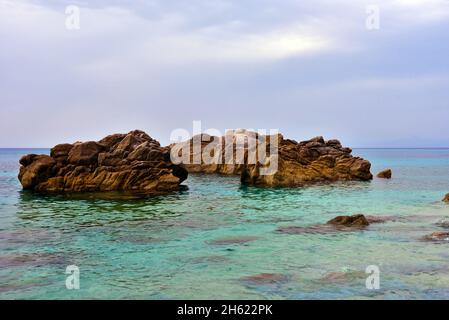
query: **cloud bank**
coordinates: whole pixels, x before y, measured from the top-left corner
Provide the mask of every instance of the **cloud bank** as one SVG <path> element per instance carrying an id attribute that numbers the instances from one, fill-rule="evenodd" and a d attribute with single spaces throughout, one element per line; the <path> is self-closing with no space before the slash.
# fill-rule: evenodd
<path id="1" fill-rule="evenodd" d="M 174 128 L 191 128 L 193 120 L 202 120 L 204 128 L 277 128 L 287 136 L 299 140 L 318 135 L 340 138 L 345 144 L 362 147 L 390 147 L 449 146 L 449 61 L 449 0 L 350 1 L 346 0 L 282 1 L 251 0 L 247 1 L 206 0 L 187 1 L 22 1 L 0 0 L 0 118 L 0 147 L 48 147 L 60 142 L 97 139 L 112 132 L 123 132 L 139 128 L 166 144 Z M 65 25 L 67 4 L 80 7 L 80 30 L 68 30 Z M 375 4 L 379 7 L 380 29 L 371 31 L 366 28 L 367 6 Z"/>

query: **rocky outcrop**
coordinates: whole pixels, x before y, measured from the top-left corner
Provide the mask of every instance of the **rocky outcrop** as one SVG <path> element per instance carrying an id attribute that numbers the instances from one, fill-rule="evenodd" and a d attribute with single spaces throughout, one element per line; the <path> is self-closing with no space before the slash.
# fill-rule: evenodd
<path id="1" fill-rule="evenodd" d="M 248 162 L 248 153 L 255 150 L 254 144 L 259 134 L 242 129 L 228 131 L 225 136 L 218 137 L 205 134 L 199 134 L 187 141 L 170 145 L 172 153 L 179 154 L 179 157 L 182 157 L 182 163 L 189 173 L 207 173 L 205 174 L 215 173 L 227 175 L 240 175 L 245 166 Z"/>
<path id="2" fill-rule="evenodd" d="M 371 180 L 373 176 L 370 171 L 371 165 L 368 161 L 351 155 L 352 149 L 343 147 L 338 140 L 325 141 L 321 136 L 307 141 L 299 142 L 283 138 L 281 134 L 261 136 L 256 133 L 240 129 L 229 132 L 224 137 L 217 137 L 205 135 L 198 135 L 188 141 L 182 143 L 171 145 L 172 151 L 179 156 L 187 145 L 188 155 L 184 155 L 182 162 L 189 172 L 214 173 L 240 175 L 242 183 L 251 185 L 270 186 L 300 186 L 310 183 L 349 180 L 359 180 L 364 181 Z M 260 155 L 261 149 L 264 155 L 263 160 Z"/>
<path id="3" fill-rule="evenodd" d="M 447 194 L 446 194 L 442 201 L 446 203 L 449 203 L 449 193 Z"/>
<path id="4" fill-rule="evenodd" d="M 277 170 L 272 174 L 261 175 L 261 169 L 267 168 L 272 165 L 272 161 L 276 161 L 276 156 L 271 156 L 265 164 L 247 165 L 242 172 L 241 179 L 243 183 L 256 185 L 269 186 L 299 186 L 311 183 L 322 182 L 346 181 L 353 180 L 366 181 L 371 180 L 373 176 L 370 171 L 371 165 L 369 161 L 351 155 L 352 151 L 350 148 L 342 147 L 341 143 L 337 140 L 332 140 L 326 141 L 321 137 L 317 137 L 307 141 L 297 142 L 292 140 L 284 139 L 281 134 L 277 136 L 272 136 L 267 140 L 278 139 L 278 145 Z"/>
<path id="5" fill-rule="evenodd" d="M 391 169 L 387 169 L 382 171 L 377 174 L 377 177 L 383 179 L 391 179 L 392 177 L 392 171 Z"/>
<path id="6" fill-rule="evenodd" d="M 171 164 L 169 149 L 161 147 L 158 141 L 154 140 L 143 131 L 136 130 L 125 134 L 116 134 L 108 136 L 99 141 L 78 142 L 73 144 L 60 144 L 51 149 L 50 156 L 32 154 L 24 156 L 20 159 L 21 168 L 19 174 L 19 179 L 23 188 L 40 192 L 73 192 L 96 191 L 133 191 L 147 193 L 157 193 L 178 190 L 179 184 L 187 178 L 188 173 L 182 166 Z"/>
<path id="7" fill-rule="evenodd" d="M 338 216 L 328 221 L 327 224 L 330 224 L 335 226 L 354 227 L 364 227 L 369 225 L 369 222 L 364 215 L 360 214 L 356 215 L 350 216 Z"/>

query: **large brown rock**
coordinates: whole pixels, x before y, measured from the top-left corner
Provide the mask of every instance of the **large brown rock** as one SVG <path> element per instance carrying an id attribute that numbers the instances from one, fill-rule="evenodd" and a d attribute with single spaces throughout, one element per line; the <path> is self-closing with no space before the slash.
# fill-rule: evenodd
<path id="1" fill-rule="evenodd" d="M 126 134 L 117 134 L 108 136 L 97 142 L 92 141 L 86 142 L 78 142 L 74 144 L 60 144 L 51 149 L 50 155 L 27 155 L 21 158 L 20 162 L 21 166 L 19 175 L 19 179 L 24 189 L 42 192 L 73 192 L 96 191 L 131 191 L 142 192 L 147 194 L 179 190 L 179 184 L 187 178 L 188 173 L 182 166 L 171 163 L 167 148 L 162 148 L 158 142 L 150 137 L 143 131 L 136 130 Z"/>
<path id="2" fill-rule="evenodd" d="M 327 224 L 336 225 L 334 226 L 354 227 L 361 227 L 368 226 L 369 222 L 365 216 L 361 214 L 357 214 L 359 215 L 347 216 L 338 216 L 328 221 Z"/>
<path id="3" fill-rule="evenodd" d="M 182 162 L 189 172 L 214 173 L 240 175 L 242 183 L 246 184 L 266 186 L 301 186 L 309 183 L 348 180 L 359 180 L 364 181 L 371 180 L 373 176 L 370 171 L 371 165 L 368 161 L 351 155 L 352 149 L 344 148 L 338 140 L 325 141 L 322 137 L 317 137 L 307 141 L 299 142 L 283 138 L 282 134 L 261 136 L 256 133 L 240 129 L 228 133 L 222 137 L 213 137 L 206 135 L 196 136 L 185 142 L 172 145 L 169 147 L 180 155 L 187 145 L 189 153 Z M 263 146 L 266 157 L 263 161 L 251 161 L 251 154 L 258 154 L 260 146 L 256 146 L 255 141 L 260 138 L 267 143 Z M 200 142 L 199 147 L 195 148 L 195 139 Z M 267 169 L 274 168 L 273 164 L 277 162 L 277 168 L 271 171 Z M 232 157 L 226 156 L 227 151 L 231 151 Z M 239 154 L 244 156 L 238 158 Z M 210 160 L 205 161 L 204 157 Z M 215 161 L 210 161 L 211 157 Z M 269 152 L 273 150 L 278 152 Z"/>
<path id="4" fill-rule="evenodd" d="M 78 143 L 73 146 L 68 154 L 68 162 L 73 165 L 87 165 L 96 164 L 98 160 L 98 156 L 100 152 L 102 152 L 105 148 L 104 146 L 98 143 L 93 141 L 88 141 L 90 142 Z"/>

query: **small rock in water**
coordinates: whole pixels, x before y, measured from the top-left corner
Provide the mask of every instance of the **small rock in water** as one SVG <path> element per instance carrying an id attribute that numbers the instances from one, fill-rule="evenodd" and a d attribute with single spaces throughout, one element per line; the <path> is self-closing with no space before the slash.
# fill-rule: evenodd
<path id="1" fill-rule="evenodd" d="M 359 215 L 347 216 L 337 216 L 337 217 L 333 219 L 328 221 L 327 224 L 336 225 L 334 226 L 355 227 L 362 227 L 367 226 L 370 224 L 369 223 L 365 216 L 361 214 L 357 214 Z"/>
<path id="2" fill-rule="evenodd" d="M 424 237 L 425 240 L 434 241 L 449 241 L 449 232 L 435 232 L 431 234 Z"/>
<path id="3" fill-rule="evenodd" d="M 448 195 L 447 193 L 442 201 L 446 203 L 449 203 L 449 192 Z"/>
<path id="4" fill-rule="evenodd" d="M 361 214 L 350 216 L 339 216 L 329 221 L 325 224 L 315 225 L 305 227 L 297 226 L 283 226 L 276 229 L 276 232 L 288 234 L 325 234 L 334 233 L 342 231 L 350 232 L 356 230 L 357 228 L 364 227 L 369 225 L 371 221 Z M 379 222 L 383 222 L 387 220 L 387 218 L 383 219 L 383 217 L 370 217 L 373 223 Z"/>
<path id="5" fill-rule="evenodd" d="M 384 170 L 378 173 L 377 176 L 378 178 L 387 179 L 391 179 L 392 175 L 392 171 L 391 169 L 388 169 Z"/>
<path id="6" fill-rule="evenodd" d="M 253 284 L 260 285 L 272 284 L 277 283 L 284 282 L 288 281 L 289 277 L 288 276 L 284 274 L 270 273 L 261 273 L 259 274 L 245 277 L 241 278 L 241 281 L 246 282 Z"/>

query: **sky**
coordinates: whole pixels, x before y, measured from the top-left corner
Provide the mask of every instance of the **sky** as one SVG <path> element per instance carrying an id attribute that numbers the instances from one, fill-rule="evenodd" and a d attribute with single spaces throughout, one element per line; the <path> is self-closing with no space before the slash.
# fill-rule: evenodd
<path id="1" fill-rule="evenodd" d="M 449 147 L 449 0 L 276 0 L 128 0 L 71 1 L 57 0 L 0 0 L 0 147 L 50 147 L 58 143 L 97 140 L 109 134 L 140 129 L 167 145 L 174 129 L 183 128 L 191 132 L 194 121 L 200 121 L 204 130 L 212 128 L 224 133 L 229 128 L 277 129 L 290 139 L 303 140 L 322 134 L 326 139 L 336 138 L 349 147 Z M 79 9 L 79 16 L 72 10 L 73 6 Z"/>

